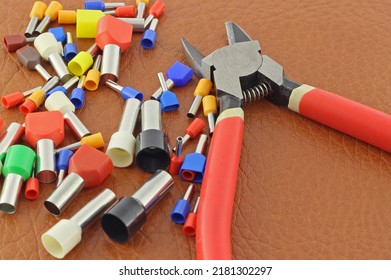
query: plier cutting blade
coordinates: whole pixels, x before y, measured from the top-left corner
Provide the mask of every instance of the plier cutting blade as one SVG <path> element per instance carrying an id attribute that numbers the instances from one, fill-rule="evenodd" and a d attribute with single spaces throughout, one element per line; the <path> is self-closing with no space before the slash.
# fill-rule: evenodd
<path id="1" fill-rule="evenodd" d="M 231 226 L 232 212 L 239 166 L 244 127 L 244 112 L 242 108 L 245 104 L 259 99 L 264 98 L 279 106 L 287 107 L 293 111 L 391 153 L 391 116 L 367 106 L 326 91 L 304 84 L 300 84 L 287 79 L 284 74 L 283 67 L 267 55 L 262 54 L 259 42 L 250 38 L 245 31 L 233 22 L 226 22 L 226 28 L 229 45 L 217 49 L 207 56 L 203 55 L 186 40 L 182 38 L 182 45 L 187 59 L 194 71 L 199 77 L 208 78 L 214 83 L 219 104 L 219 115 L 211 142 L 201 192 L 201 196 L 198 213 L 196 237 L 197 259 L 231 259 Z"/>

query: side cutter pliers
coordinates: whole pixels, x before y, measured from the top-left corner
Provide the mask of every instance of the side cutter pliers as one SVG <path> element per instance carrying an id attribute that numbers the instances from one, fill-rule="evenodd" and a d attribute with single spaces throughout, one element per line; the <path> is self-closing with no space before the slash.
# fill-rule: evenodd
<path id="1" fill-rule="evenodd" d="M 228 45 L 215 50 L 211 54 L 204 56 L 186 40 L 182 38 L 182 45 L 187 59 L 196 74 L 200 77 L 210 79 L 214 84 L 219 105 L 220 112 L 210 146 L 201 191 L 196 234 L 197 259 L 231 259 L 231 222 L 244 128 L 244 115 L 243 106 L 247 103 L 264 98 L 279 106 L 285 107 L 304 116 L 391 153 L 391 116 L 387 114 L 324 90 L 289 80 L 284 75 L 283 67 L 267 55 L 261 53 L 261 48 L 259 42 L 250 38 L 245 31 L 233 22 L 226 22 Z"/>

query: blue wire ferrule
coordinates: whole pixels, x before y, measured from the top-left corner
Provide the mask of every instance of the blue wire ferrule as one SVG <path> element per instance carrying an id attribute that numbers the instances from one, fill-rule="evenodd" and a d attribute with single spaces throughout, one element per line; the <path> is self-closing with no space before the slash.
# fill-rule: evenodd
<path id="1" fill-rule="evenodd" d="M 153 48 L 156 40 L 156 32 L 153 30 L 149 29 L 145 31 L 141 40 L 141 45 L 143 48 L 148 50 Z"/>
<path id="2" fill-rule="evenodd" d="M 66 149 L 65 150 L 61 150 L 58 154 L 57 165 L 57 169 L 60 170 L 68 170 L 69 162 L 70 158 L 72 157 L 74 153 L 70 150 Z"/>
<path id="3" fill-rule="evenodd" d="M 178 109 L 180 105 L 176 95 L 172 92 L 168 90 L 163 92 L 160 98 L 160 102 L 162 107 L 162 111 L 165 112 L 173 111 Z"/>
<path id="4" fill-rule="evenodd" d="M 172 92 L 168 90 L 163 73 L 159 71 L 158 76 L 162 91 L 163 91 L 161 95 L 159 100 L 161 104 L 161 109 L 164 113 L 165 112 L 176 110 L 178 109 L 180 105 L 176 95 Z"/>
<path id="5" fill-rule="evenodd" d="M 111 9 L 116 8 L 121 6 L 125 6 L 125 4 L 124 2 L 114 3 L 107 3 L 100 1 L 85 1 L 84 4 L 84 9 L 87 10 L 97 10 L 104 11 L 108 9 Z"/>
<path id="6" fill-rule="evenodd" d="M 63 86 L 60 85 L 55 87 L 54 88 L 47 92 L 46 93 L 45 97 L 46 96 L 47 99 L 52 93 L 59 91 L 63 92 L 65 94 L 67 93 L 67 89 Z"/>
<path id="7" fill-rule="evenodd" d="M 57 165 L 58 174 L 57 179 L 57 184 L 55 185 L 59 186 L 66 176 L 68 172 L 69 162 L 70 158 L 72 157 L 74 153 L 72 151 L 68 149 L 65 149 L 58 152 Z"/>
<path id="8" fill-rule="evenodd" d="M 166 84 L 168 89 L 170 89 L 174 87 L 174 86 L 178 87 L 182 87 L 188 83 L 192 78 L 194 74 L 193 70 L 189 67 L 185 65 L 178 61 L 176 61 L 166 72 L 166 78 L 167 76 Z M 160 100 L 160 98 L 163 92 L 161 88 L 160 88 L 156 90 L 154 94 L 152 94 L 151 99 L 158 100 Z"/>
<path id="9" fill-rule="evenodd" d="M 125 100 L 129 99 L 130 98 L 135 98 L 142 102 L 143 98 L 143 94 L 135 89 L 130 87 L 124 87 L 121 91 L 120 93 L 122 98 Z"/>
<path id="10" fill-rule="evenodd" d="M 68 62 L 72 60 L 78 53 L 77 45 L 73 43 L 69 43 L 64 46 L 64 58 L 66 62 Z"/>
<path id="11" fill-rule="evenodd" d="M 178 200 L 175 205 L 171 213 L 171 219 L 174 223 L 179 224 L 184 224 L 185 221 L 188 214 L 190 210 L 190 200 L 194 189 L 194 185 L 190 184 L 183 198 Z"/>
<path id="12" fill-rule="evenodd" d="M 75 107 L 75 109 L 79 109 L 83 107 L 85 101 L 85 97 L 86 95 L 84 89 L 84 84 L 86 77 L 85 75 L 81 75 L 77 87 L 73 89 L 71 94 L 70 96 L 70 100 Z"/>
<path id="13" fill-rule="evenodd" d="M 158 19 L 154 18 L 156 19 L 153 19 L 149 28 L 150 29 L 145 30 L 141 41 L 141 45 L 143 48 L 148 50 L 153 48 L 157 37 L 155 29 L 156 29 L 158 21 Z"/>
<path id="14" fill-rule="evenodd" d="M 85 100 L 85 94 L 86 96 L 84 89 L 78 88 L 74 88 L 76 89 L 73 89 L 71 94 L 70 96 L 70 100 L 75 107 L 75 109 L 79 109 L 83 107 Z"/>
<path id="15" fill-rule="evenodd" d="M 84 9 L 87 10 L 97 10 L 104 11 L 105 9 L 105 3 L 101 1 L 85 1 L 84 4 Z"/>
<path id="16" fill-rule="evenodd" d="M 65 45 L 63 50 L 64 54 L 64 58 L 66 62 L 68 62 L 74 58 L 78 53 L 77 45 L 73 42 L 73 40 L 72 36 L 70 32 L 67 32 L 66 36 L 67 40 L 67 42 Z"/>
<path id="17" fill-rule="evenodd" d="M 58 42 L 64 43 L 65 42 L 67 38 L 63 27 L 52 27 L 54 28 L 49 28 L 48 31 L 49 32 L 53 34 L 57 41 Z"/>
<path id="18" fill-rule="evenodd" d="M 166 72 L 166 74 L 167 78 L 173 81 L 175 86 L 177 87 L 181 87 L 187 84 L 192 78 L 194 74 L 193 70 L 189 67 L 185 65 L 178 61 L 176 61 Z"/>
<path id="19" fill-rule="evenodd" d="M 179 171 L 179 176 L 181 180 L 188 181 L 196 183 L 202 183 L 206 162 L 206 157 L 202 154 L 206 145 L 207 139 L 207 135 L 202 134 L 198 143 L 195 153 L 191 153 L 186 155 L 183 163 Z"/>
<path id="20" fill-rule="evenodd" d="M 142 93 L 131 87 L 123 87 L 111 80 L 107 80 L 106 83 L 107 86 L 112 89 L 121 94 L 121 97 L 125 100 L 129 99 L 130 98 L 135 98 L 139 100 L 141 103 L 143 100 L 143 93 Z"/>

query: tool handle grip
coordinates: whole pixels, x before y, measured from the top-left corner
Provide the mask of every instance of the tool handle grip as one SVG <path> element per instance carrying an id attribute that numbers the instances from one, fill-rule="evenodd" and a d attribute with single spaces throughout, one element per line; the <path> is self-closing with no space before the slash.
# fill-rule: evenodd
<path id="1" fill-rule="evenodd" d="M 244 128 L 243 115 L 243 110 L 239 108 L 225 110 L 225 111 L 234 110 L 233 114 L 229 115 L 220 115 L 210 145 L 201 191 L 200 206 L 199 204 L 196 232 L 196 242 L 197 258 L 206 260 L 231 259 L 231 223 L 234 199 L 237 179 Z"/>
<path id="2" fill-rule="evenodd" d="M 288 107 L 292 110 L 300 114 L 325 125 L 351 136 L 370 144 L 386 151 L 391 152 L 391 116 L 385 113 L 332 93 L 306 85 L 303 85 L 293 90 L 290 98 Z"/>

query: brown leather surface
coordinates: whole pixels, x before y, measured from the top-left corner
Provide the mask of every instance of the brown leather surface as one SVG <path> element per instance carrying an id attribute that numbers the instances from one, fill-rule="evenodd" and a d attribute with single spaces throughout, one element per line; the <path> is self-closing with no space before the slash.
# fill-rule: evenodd
<path id="1" fill-rule="evenodd" d="M 391 259 L 391 254 L 391 158 L 390 154 L 304 118 L 284 108 L 280 108 L 265 100 L 245 107 L 245 131 L 232 225 L 232 250 L 234 259 Z M 325 1 L 321 0 L 259 1 L 190 1 L 170 0 L 157 28 L 157 42 L 153 50 L 144 51 L 139 44 L 142 34 L 134 34 L 131 47 L 121 58 L 120 84 L 132 86 L 144 93 L 146 100 L 159 86 L 156 72 L 164 71 L 177 60 L 185 62 L 179 39 L 184 37 L 206 54 L 227 44 L 224 21 L 233 21 L 246 30 L 251 37 L 260 41 L 263 52 L 284 66 L 285 74 L 293 80 L 315 86 L 354 100 L 391 114 L 390 76 L 391 70 L 390 1 Z M 183 195 L 188 184 L 175 177 L 175 185 L 165 198 L 149 213 L 147 222 L 138 234 L 125 244 L 114 243 L 104 233 L 98 222 L 84 230 L 82 242 L 67 255 L 65 259 L 196 259 L 195 238 L 183 235 L 181 227 L 172 223 L 169 216 L 175 201 Z M 31 202 L 21 196 L 16 214 L 10 215 L 0 214 L 0 259 L 53 259 L 41 245 L 40 236 L 61 218 L 69 218 L 82 206 L 106 187 L 112 189 L 119 197 L 132 194 L 150 175 L 133 166 L 122 169 L 116 168 L 100 187 L 82 191 L 58 219 L 52 215 L 43 207 L 43 202 L 53 190 L 54 184 L 41 185 L 41 194 L 38 200 Z M 104 86 L 97 91 L 88 93 L 86 106 L 77 113 L 79 117 L 92 132 L 102 132 L 107 145 L 112 133 L 116 131 L 123 107 L 123 99 Z M 44 83 L 38 73 L 27 70 L 18 62 L 17 57 L 0 48 L 0 86 L 2 95 L 18 90 L 26 90 Z M 198 80 L 195 76 L 186 87 L 174 89 L 181 104 L 179 111 L 163 114 L 163 125 L 172 146 L 177 135 L 182 135 L 189 121 L 186 116 Z M 0 11 L 1 24 L 0 35 L 23 33 L 28 21 L 28 15 L 34 1 L 3 0 Z M 0 108 L 0 116 L 8 123 L 14 121 L 23 122 L 24 118 L 18 110 Z M 64 1 L 64 9 L 75 9 L 83 6 L 83 1 Z M 86 50 L 93 41 L 88 39 L 75 40 L 81 50 Z M 185 153 L 194 151 L 196 142 L 192 140 L 184 149 Z M 74 136 L 68 133 L 64 144 L 75 142 Z M 74 26 L 65 26 L 67 31 L 74 31 Z M 46 62 L 44 66 L 52 71 Z"/>

